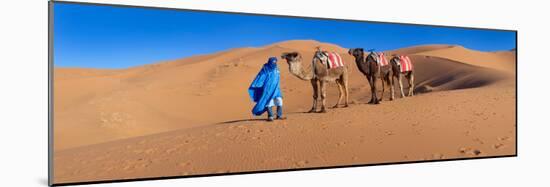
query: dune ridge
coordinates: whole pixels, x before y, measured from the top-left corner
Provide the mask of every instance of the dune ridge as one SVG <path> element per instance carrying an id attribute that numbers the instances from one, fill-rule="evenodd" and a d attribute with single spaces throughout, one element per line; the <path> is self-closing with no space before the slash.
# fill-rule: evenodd
<path id="1" fill-rule="evenodd" d="M 432 44 L 430 45 L 423 45 L 407 47 L 399 49 L 387 51 L 388 52 L 394 54 L 403 54 L 408 55 L 415 54 L 428 51 L 432 51 L 436 50 L 452 48 L 453 46 L 454 45 L 438 44 Z"/>
<path id="2" fill-rule="evenodd" d="M 510 51 L 504 52 L 483 52 L 467 49 L 461 46 L 456 46 L 437 50 L 429 51 L 425 51 L 420 53 L 416 53 L 416 55 L 421 55 L 445 58 L 456 61 L 472 65 L 495 69 L 509 73 L 515 73 L 515 52 Z"/>

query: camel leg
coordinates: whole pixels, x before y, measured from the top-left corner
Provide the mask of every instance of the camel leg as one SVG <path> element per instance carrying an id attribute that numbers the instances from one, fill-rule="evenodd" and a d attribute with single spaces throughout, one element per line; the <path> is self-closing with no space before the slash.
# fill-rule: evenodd
<path id="1" fill-rule="evenodd" d="M 373 93 L 372 92 L 374 86 L 373 85 L 373 81 L 370 76 L 367 76 L 367 79 L 369 83 L 371 90 L 371 100 L 367 103 L 370 104 L 374 103 L 374 97 L 375 97 Z"/>
<path id="2" fill-rule="evenodd" d="M 414 75 L 412 71 L 411 72 L 410 71 L 408 76 L 409 84 L 409 91 L 408 96 L 413 96 L 414 92 L 415 85 L 414 84 Z"/>
<path id="3" fill-rule="evenodd" d="M 402 74 L 399 74 L 398 79 L 399 84 L 399 88 L 401 92 L 401 98 L 404 98 L 405 96 L 403 88 L 402 79 Z"/>
<path id="4" fill-rule="evenodd" d="M 325 81 L 320 81 L 321 103 L 321 109 L 320 113 L 326 113 L 326 89 L 327 85 Z"/>
<path id="5" fill-rule="evenodd" d="M 342 81 L 341 79 L 337 79 L 336 82 L 338 86 L 339 92 L 339 97 L 338 102 L 331 108 L 338 108 L 338 107 L 342 100 L 344 96 L 343 85 L 342 86 Z"/>
<path id="6" fill-rule="evenodd" d="M 376 90 L 377 92 L 377 83 L 378 79 L 377 78 L 373 78 L 373 82 L 374 88 L 373 86 L 374 98 L 375 96 L 374 100 L 374 104 L 379 104 L 380 102 L 379 103 L 380 99 L 379 101 L 378 96 Z"/>
<path id="7" fill-rule="evenodd" d="M 372 84 L 371 91 L 373 99 L 371 100 L 373 100 L 373 104 L 379 104 L 379 100 L 378 99 L 376 89 L 377 91 L 376 87 L 377 81 L 378 77 L 377 79 L 374 75 L 372 78 L 371 76 L 372 82 Z"/>
<path id="8" fill-rule="evenodd" d="M 390 100 L 394 100 L 395 99 L 394 88 L 394 77 L 395 76 L 391 75 L 388 80 L 389 80 L 390 88 Z"/>
<path id="9" fill-rule="evenodd" d="M 313 90 L 313 103 L 312 107 L 308 113 L 316 112 L 317 108 L 318 89 L 317 79 L 313 79 L 312 78 L 311 83 Z"/>
<path id="10" fill-rule="evenodd" d="M 348 81 L 347 75 L 345 75 L 347 74 L 343 75 L 342 80 L 343 88 L 345 95 L 345 103 L 344 107 L 348 107 L 349 96 Z"/>
<path id="11" fill-rule="evenodd" d="M 385 83 L 384 76 L 382 76 L 381 79 L 382 88 L 381 95 L 379 99 L 379 101 L 383 101 L 382 100 L 384 96 L 385 88 Z"/>

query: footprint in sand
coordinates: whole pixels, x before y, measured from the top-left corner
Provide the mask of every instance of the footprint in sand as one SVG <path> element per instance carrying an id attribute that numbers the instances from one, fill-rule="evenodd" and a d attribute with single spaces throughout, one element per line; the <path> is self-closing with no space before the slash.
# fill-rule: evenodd
<path id="1" fill-rule="evenodd" d="M 295 163 L 296 165 L 296 166 L 300 167 L 304 167 L 310 162 L 306 160 L 302 160 L 300 161 L 299 161 Z"/>
<path id="2" fill-rule="evenodd" d="M 476 138 L 472 140 L 476 142 L 477 142 L 481 144 L 484 144 L 484 141 L 479 138 Z"/>
<path id="3" fill-rule="evenodd" d="M 168 149 L 164 152 L 167 153 L 169 154 L 178 150 L 178 148 L 172 148 Z"/>
<path id="4" fill-rule="evenodd" d="M 499 149 L 504 147 L 505 145 L 501 143 L 493 145 L 494 150 L 495 149 Z"/>
<path id="5" fill-rule="evenodd" d="M 183 163 L 179 163 L 178 166 L 180 167 L 184 167 L 185 168 L 190 166 L 192 164 L 189 162 L 181 162 Z"/>
<path id="6" fill-rule="evenodd" d="M 348 143 L 344 142 L 337 142 L 336 145 L 339 147 L 344 146 Z"/>
<path id="7" fill-rule="evenodd" d="M 460 148 L 459 152 L 463 154 L 468 154 L 477 156 L 481 154 L 482 152 L 478 149 L 464 148 Z"/>
<path id="8" fill-rule="evenodd" d="M 155 152 L 156 150 L 152 148 L 150 149 L 145 150 L 144 154 L 145 153 L 148 154 L 151 154 Z"/>
<path id="9" fill-rule="evenodd" d="M 437 153 L 436 153 L 432 155 L 432 158 L 435 159 L 445 159 L 446 158 L 443 154 Z"/>
<path id="10" fill-rule="evenodd" d="M 476 156 L 481 154 L 482 152 L 479 150 L 475 149 L 475 151 L 474 149 L 472 153 L 476 155 Z"/>
<path id="11" fill-rule="evenodd" d="M 130 171 L 130 170 L 146 168 L 147 167 L 154 162 L 148 159 L 140 158 L 136 160 L 129 161 L 125 163 L 124 164 L 123 170 Z"/>
<path id="12" fill-rule="evenodd" d="M 143 154 L 141 153 L 147 154 L 151 154 L 155 152 L 156 150 L 153 148 L 148 149 L 142 150 L 140 149 L 132 151 L 137 154 Z"/>

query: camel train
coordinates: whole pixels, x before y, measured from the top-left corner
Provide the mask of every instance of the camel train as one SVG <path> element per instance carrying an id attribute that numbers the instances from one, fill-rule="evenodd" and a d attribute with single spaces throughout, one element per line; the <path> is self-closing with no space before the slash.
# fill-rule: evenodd
<path id="1" fill-rule="evenodd" d="M 306 81 L 310 81 L 313 89 L 313 106 L 309 112 L 319 112 L 323 113 L 326 112 L 326 88 L 329 82 L 336 82 L 339 89 L 339 98 L 337 103 L 331 108 L 338 108 L 344 99 L 343 107 L 347 107 L 349 95 L 348 86 L 348 69 L 341 57 L 338 53 L 333 52 L 323 51 L 318 47 L 313 56 L 312 65 L 306 69 L 302 66 L 302 57 L 300 53 L 296 52 L 287 52 L 282 54 L 281 58 L 286 60 L 290 73 L 302 80 Z M 371 50 L 365 57 L 365 52 L 363 48 L 353 48 L 348 50 L 348 54 L 354 57 L 358 69 L 367 79 L 371 88 L 371 99 L 368 104 L 378 104 L 382 101 L 385 90 L 385 86 L 389 86 L 390 94 L 390 101 L 395 100 L 394 87 L 394 79 L 397 79 L 402 98 L 405 97 L 402 81 L 404 76 L 409 81 L 408 96 L 414 96 L 414 70 L 409 56 L 393 54 L 391 60 L 388 62 L 384 53 L 377 53 Z M 379 98 L 377 92 L 377 82 L 379 78 L 382 82 L 382 92 Z M 320 111 L 318 111 L 318 98 L 321 97 Z"/>

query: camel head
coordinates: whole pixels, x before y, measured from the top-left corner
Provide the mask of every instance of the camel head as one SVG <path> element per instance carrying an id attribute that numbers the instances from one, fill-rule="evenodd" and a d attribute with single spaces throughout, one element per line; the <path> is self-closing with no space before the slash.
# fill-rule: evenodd
<path id="1" fill-rule="evenodd" d="M 302 56 L 297 52 L 286 52 L 288 53 L 283 53 L 281 56 L 281 58 L 286 60 L 288 65 L 289 65 L 289 71 L 294 75 L 300 78 L 300 79 L 307 80 L 311 79 L 312 75 L 310 75 L 310 72 L 304 72 L 303 68 L 302 67 Z"/>
<path id="2" fill-rule="evenodd" d="M 301 72 L 302 68 L 302 66 L 301 59 L 302 59 L 301 55 L 297 52 L 289 52 L 287 53 L 283 53 L 281 56 L 281 58 L 286 60 L 288 65 L 289 65 L 289 69 L 291 73 L 297 73 Z"/>
<path id="3" fill-rule="evenodd" d="M 297 52 L 286 52 L 281 55 L 281 58 L 286 60 L 289 65 L 300 64 L 301 64 L 301 55 Z"/>
<path id="4" fill-rule="evenodd" d="M 353 56 L 357 59 L 360 59 L 364 57 L 364 49 L 362 48 L 351 48 L 348 50 L 348 54 Z"/>

